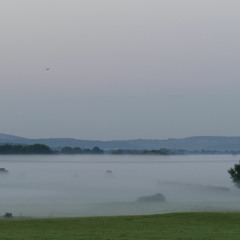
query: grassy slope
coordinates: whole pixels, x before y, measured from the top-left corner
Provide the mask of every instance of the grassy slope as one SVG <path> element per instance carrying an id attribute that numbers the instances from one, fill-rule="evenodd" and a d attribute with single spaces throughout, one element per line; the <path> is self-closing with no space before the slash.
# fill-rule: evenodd
<path id="1" fill-rule="evenodd" d="M 65 240 L 78 240 L 82 239 L 87 240 L 99 239 L 119 240 L 117 239 L 128 240 L 158 240 L 162 239 L 166 240 L 170 239 L 183 240 L 197 239 L 222 240 L 220 239 L 229 240 L 240 239 L 240 213 L 180 213 L 178 214 L 171 214 L 148 216 L 109 217 L 86 218 L 64 219 L 25 220 L 6 220 L 0 221 L 0 240 L 9 240 L 13 239 L 20 240 L 31 240 L 35 239 L 44 240 L 53 240 L 58 239 Z"/>

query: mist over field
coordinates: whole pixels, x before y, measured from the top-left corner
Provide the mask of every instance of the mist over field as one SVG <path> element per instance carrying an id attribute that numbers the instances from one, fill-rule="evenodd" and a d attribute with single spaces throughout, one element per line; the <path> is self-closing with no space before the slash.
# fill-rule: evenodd
<path id="1" fill-rule="evenodd" d="M 99 156 L 83 156 L 0 156 L 0 166 L 9 170 L 9 174 L 0 174 L 0 181 L 1 194 L 0 209 L 1 216 L 6 212 L 12 212 L 14 216 L 47 217 L 111 215 L 152 214 L 183 211 L 213 211 L 240 210 L 238 202 L 240 195 L 238 190 L 234 189 L 227 171 L 234 163 L 238 162 L 238 157 L 229 155 L 199 156 L 113 156 L 109 155 Z M 160 193 L 165 196 L 167 202 L 138 202 L 138 197 L 149 196 Z"/>

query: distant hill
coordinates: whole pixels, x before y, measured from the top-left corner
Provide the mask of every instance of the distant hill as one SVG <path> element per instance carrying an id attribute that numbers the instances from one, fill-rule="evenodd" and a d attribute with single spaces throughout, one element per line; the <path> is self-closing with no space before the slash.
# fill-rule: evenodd
<path id="1" fill-rule="evenodd" d="M 84 140 L 69 138 L 57 138 L 35 139 L 31 139 L 12 135 L 4 134 L 0 134 L 0 144 L 33 144 L 38 143 L 47 145 L 52 148 L 57 149 L 65 146 L 87 148 L 92 148 L 96 146 L 104 150 L 115 150 L 119 149 L 132 150 L 148 150 L 164 148 L 173 149 L 184 149 L 190 151 L 199 151 L 203 150 L 216 151 L 240 151 L 240 137 L 209 136 L 199 136 L 177 139 L 173 138 L 164 140 L 152 139 L 117 140 L 108 141 L 92 140 Z"/>

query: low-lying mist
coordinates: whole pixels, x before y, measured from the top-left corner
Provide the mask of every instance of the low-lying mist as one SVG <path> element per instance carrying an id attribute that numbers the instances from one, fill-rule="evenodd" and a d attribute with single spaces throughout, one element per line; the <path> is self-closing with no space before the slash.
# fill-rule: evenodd
<path id="1" fill-rule="evenodd" d="M 10 173 L 0 175 L 1 198 L 0 203 L 0 216 L 10 211 L 14 216 L 35 217 L 58 217 L 81 216 L 110 215 L 154 214 L 170 212 L 191 211 L 239 211 L 240 190 L 234 188 L 227 171 L 231 167 L 238 161 L 238 157 L 229 155 L 169 156 L 117 156 L 105 155 L 99 156 L 87 155 L 67 156 L 0 156 L 0 168 L 6 168 Z M 136 201 L 143 196 L 151 196 L 158 193 L 164 195 L 166 201 Z"/>

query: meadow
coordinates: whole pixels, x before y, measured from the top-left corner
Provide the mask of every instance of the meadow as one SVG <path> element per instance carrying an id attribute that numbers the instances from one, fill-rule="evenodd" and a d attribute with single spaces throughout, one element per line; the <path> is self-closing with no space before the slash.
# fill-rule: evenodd
<path id="1" fill-rule="evenodd" d="M 56 219 L 30 219 L 26 220 L 16 219 L 0 220 L 0 240 L 28 240 L 33 239 L 50 240 L 91 240 L 95 239 L 102 240 L 118 239 L 125 240 L 185 240 L 216 240 L 235 240 L 239 239 L 240 233 L 240 213 L 173 213 L 169 214 L 140 216 L 103 217 L 74 218 Z"/>

